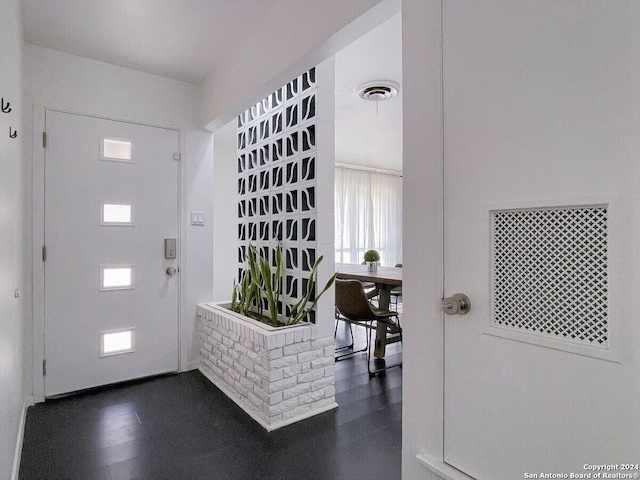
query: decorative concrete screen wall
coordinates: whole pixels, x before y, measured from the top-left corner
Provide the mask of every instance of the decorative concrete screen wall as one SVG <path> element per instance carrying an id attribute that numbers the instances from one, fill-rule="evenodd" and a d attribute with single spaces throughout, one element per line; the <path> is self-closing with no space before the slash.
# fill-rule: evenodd
<path id="1" fill-rule="evenodd" d="M 255 245 L 262 256 L 273 263 L 275 249 L 278 243 L 282 244 L 285 269 L 282 295 L 278 307 L 279 314 L 289 315 L 291 306 L 305 293 L 311 268 L 320 254 L 325 255 L 319 279 L 320 289 L 333 270 L 333 251 L 320 247 L 334 244 L 334 227 L 324 224 L 321 230 L 318 218 L 319 213 L 333 215 L 333 170 L 334 166 L 333 143 L 333 65 L 322 64 L 297 77 L 238 116 L 237 154 L 238 228 L 238 254 L 239 272 L 245 265 L 249 244 Z M 316 323 L 320 307 L 317 312 L 312 312 L 308 321 Z M 333 304 L 332 295 L 328 292 L 323 305 Z"/>
<path id="2" fill-rule="evenodd" d="M 334 67 L 332 59 L 306 72 L 262 100 L 238 117 L 237 147 L 238 235 L 238 272 L 245 268 L 249 244 L 255 245 L 261 254 L 273 264 L 277 245 L 282 244 L 285 266 L 283 287 L 278 308 L 279 313 L 288 316 L 292 305 L 306 292 L 312 266 L 320 255 L 324 258 L 318 271 L 317 293 L 334 273 L 334 216 L 333 212 L 334 150 Z M 329 289 L 305 323 L 282 328 L 271 327 L 230 311 L 224 302 L 198 305 L 200 345 L 200 370 L 230 398 L 267 429 L 271 430 L 336 407 L 334 383 L 334 290 Z"/>

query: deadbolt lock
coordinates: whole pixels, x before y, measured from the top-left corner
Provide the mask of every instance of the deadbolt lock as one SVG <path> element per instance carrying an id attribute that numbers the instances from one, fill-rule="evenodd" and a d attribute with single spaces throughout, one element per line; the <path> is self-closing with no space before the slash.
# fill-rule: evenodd
<path id="1" fill-rule="evenodd" d="M 165 255 L 165 259 L 175 259 L 177 250 L 176 249 L 176 238 L 166 238 L 164 242 L 165 249 L 164 253 Z"/>
<path id="2" fill-rule="evenodd" d="M 457 293 L 452 296 L 445 298 L 441 301 L 441 308 L 444 313 L 448 315 L 464 315 L 470 311 L 470 300 L 465 294 Z"/>

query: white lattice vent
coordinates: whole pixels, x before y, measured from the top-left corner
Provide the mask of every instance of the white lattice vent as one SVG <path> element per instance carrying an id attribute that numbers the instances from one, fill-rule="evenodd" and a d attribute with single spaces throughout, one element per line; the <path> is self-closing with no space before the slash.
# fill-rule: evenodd
<path id="1" fill-rule="evenodd" d="M 542 335 L 555 339 L 576 342 L 580 344 L 607 348 L 609 339 L 608 296 L 608 214 L 606 206 L 591 206 L 497 211 L 492 212 L 493 234 L 492 238 L 493 308 L 493 325 Z"/>

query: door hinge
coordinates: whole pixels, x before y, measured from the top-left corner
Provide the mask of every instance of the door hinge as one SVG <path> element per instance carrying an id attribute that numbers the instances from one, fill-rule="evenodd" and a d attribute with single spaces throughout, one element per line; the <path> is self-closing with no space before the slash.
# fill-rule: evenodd
<path id="1" fill-rule="evenodd" d="M 179 152 L 175 152 L 173 155 L 173 159 L 177 161 L 181 161 L 181 154 Z"/>
<path id="2" fill-rule="evenodd" d="M 47 257 L 47 250 L 45 245 L 43 245 L 42 248 L 42 261 L 45 262 Z"/>
<path id="3" fill-rule="evenodd" d="M 42 144 L 43 148 L 47 149 L 47 133 L 45 132 L 43 132 L 42 137 Z"/>
<path id="4" fill-rule="evenodd" d="M 46 359 L 44 359 L 42 363 L 42 366 L 43 376 L 46 376 Z"/>

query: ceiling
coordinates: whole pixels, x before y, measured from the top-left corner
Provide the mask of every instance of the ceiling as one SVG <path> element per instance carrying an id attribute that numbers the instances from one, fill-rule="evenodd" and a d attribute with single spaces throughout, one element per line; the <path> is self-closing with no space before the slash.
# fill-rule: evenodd
<path id="1" fill-rule="evenodd" d="M 398 171 L 402 171 L 402 39 L 401 13 L 396 15 L 363 36 L 336 54 L 336 162 Z M 364 101 L 357 96 L 356 91 L 360 84 L 375 80 L 390 80 L 400 84 L 400 94 L 391 100 L 379 102 Z"/>
<path id="2" fill-rule="evenodd" d="M 25 40 L 29 43 L 145 72 L 199 84 L 208 74 L 229 57 L 242 36 L 240 32 L 257 28 L 264 17 L 281 0 L 22 0 Z M 402 171 L 402 118 L 401 15 L 397 14 L 336 54 L 336 162 Z M 401 85 L 399 96 L 391 100 L 377 103 L 361 100 L 356 93 L 358 85 L 375 80 L 392 80 Z"/>
<path id="3" fill-rule="evenodd" d="M 145 72 L 194 83 L 200 83 L 231 51 L 242 31 L 257 26 L 265 13 L 274 7 L 278 0 L 104 0 L 97 1 L 77 0 L 22 0 L 22 5 L 25 40 L 29 43 Z"/>

